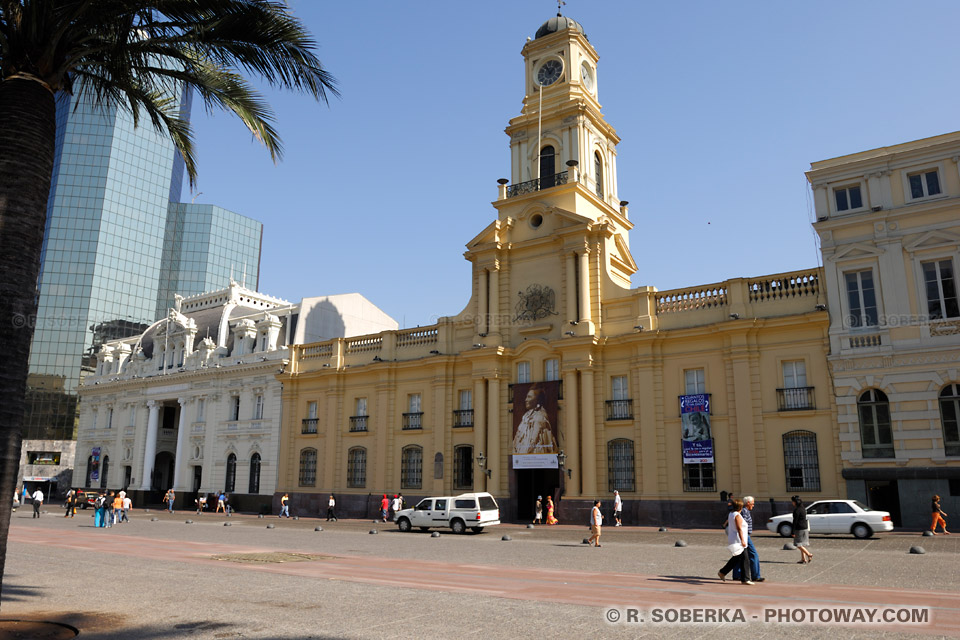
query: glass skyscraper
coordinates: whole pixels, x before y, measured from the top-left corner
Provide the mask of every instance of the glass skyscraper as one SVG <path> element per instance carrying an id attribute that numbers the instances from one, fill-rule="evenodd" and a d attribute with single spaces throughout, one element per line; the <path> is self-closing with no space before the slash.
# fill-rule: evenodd
<path id="1" fill-rule="evenodd" d="M 95 368 L 95 351 L 103 341 L 139 334 L 173 305 L 173 294 L 189 295 L 228 285 L 231 272 L 238 281 L 245 274 L 248 287 L 257 289 L 262 223 L 215 206 L 178 203 L 184 173 L 182 161 L 169 138 L 157 132 L 146 118 L 136 128 L 130 115 L 120 110 L 94 106 L 90 100 L 60 95 L 57 105 L 56 159 L 43 246 L 37 318 L 30 359 L 24 439 L 72 440 L 77 416 L 75 391 L 85 372 Z M 182 101 L 182 111 L 189 113 L 189 93 Z"/>

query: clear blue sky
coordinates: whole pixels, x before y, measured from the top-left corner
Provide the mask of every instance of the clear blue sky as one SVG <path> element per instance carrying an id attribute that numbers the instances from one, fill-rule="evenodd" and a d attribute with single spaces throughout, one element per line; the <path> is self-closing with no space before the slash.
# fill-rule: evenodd
<path id="1" fill-rule="evenodd" d="M 563 12 L 581 23 L 600 56 L 597 87 L 605 116 L 623 139 L 618 148 L 619 195 L 630 203 L 632 251 L 639 268 L 632 285 L 652 285 L 662 290 L 816 266 L 819 262 L 811 221 L 811 196 L 803 174 L 811 162 L 958 130 L 959 84 L 957 80 L 959 4 L 955 1 L 655 2 L 636 0 L 569 0 Z M 286 148 L 285 159 L 276 166 L 234 117 L 219 113 L 209 118 L 195 102 L 194 121 L 199 151 L 198 202 L 214 203 L 264 222 L 260 290 L 287 299 L 357 291 L 365 295 L 404 326 L 425 325 L 462 310 L 470 295 L 470 266 L 463 258 L 464 245 L 495 217 L 496 179 L 509 176 L 507 121 L 520 113 L 524 79 L 521 47 L 557 9 L 551 0 L 421 0 L 416 2 L 292 0 L 290 4 L 317 37 L 320 59 L 339 81 L 343 96 L 326 107 L 300 95 L 269 92 Z"/>

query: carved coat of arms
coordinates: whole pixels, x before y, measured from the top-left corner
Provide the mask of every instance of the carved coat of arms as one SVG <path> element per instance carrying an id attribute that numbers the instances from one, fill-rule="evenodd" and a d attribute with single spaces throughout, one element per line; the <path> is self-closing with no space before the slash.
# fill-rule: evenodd
<path id="1" fill-rule="evenodd" d="M 555 292 L 549 287 L 534 284 L 527 287 L 526 291 L 518 292 L 519 300 L 515 306 L 516 316 L 513 321 L 531 322 L 542 319 L 552 315 L 559 315 L 555 310 Z"/>

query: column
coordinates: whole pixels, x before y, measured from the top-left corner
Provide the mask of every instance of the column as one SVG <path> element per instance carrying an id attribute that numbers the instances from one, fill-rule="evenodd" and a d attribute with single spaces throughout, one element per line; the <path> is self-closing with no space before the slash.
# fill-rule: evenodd
<path id="1" fill-rule="evenodd" d="M 566 276 L 567 280 L 566 287 L 566 316 L 567 322 L 573 322 L 578 320 L 576 309 L 576 304 L 578 293 L 576 285 L 576 254 L 571 252 L 566 258 Z"/>
<path id="2" fill-rule="evenodd" d="M 172 485 L 176 491 L 187 491 L 187 487 L 182 478 L 182 472 L 184 467 L 186 434 L 188 429 L 187 412 L 187 398 L 178 398 L 178 402 L 180 406 L 180 411 L 176 449 L 175 460 L 174 475 Z"/>
<path id="3" fill-rule="evenodd" d="M 496 377 L 488 380 L 487 399 L 487 466 L 492 472 L 491 483 L 496 493 L 502 485 L 503 474 L 500 473 L 500 429 L 499 410 L 500 382 Z"/>
<path id="4" fill-rule="evenodd" d="M 565 466 L 572 471 L 572 476 L 566 480 L 566 497 L 580 497 L 580 485 L 582 474 L 582 468 L 580 462 L 579 425 L 579 410 L 577 380 L 577 370 L 566 371 L 563 379 L 564 393 L 563 430 L 564 452 L 566 456 Z"/>
<path id="5" fill-rule="evenodd" d="M 489 271 L 489 283 L 488 306 L 487 316 L 485 322 L 486 330 L 495 332 L 499 330 L 498 314 L 499 314 L 499 272 L 495 267 Z"/>
<path id="6" fill-rule="evenodd" d="M 487 273 L 485 269 L 478 269 L 478 296 L 477 317 L 478 315 L 477 330 L 478 335 L 487 333 L 487 328 L 486 315 L 488 311 L 487 298 Z"/>
<path id="7" fill-rule="evenodd" d="M 589 258 L 589 253 L 585 251 L 580 256 L 580 322 L 589 322 L 591 318 L 590 293 Z"/>
<path id="8" fill-rule="evenodd" d="M 474 409 L 474 450 L 473 454 L 475 459 L 482 452 L 486 458 L 486 408 L 485 379 L 479 378 L 474 381 L 473 405 Z M 479 473 L 474 474 L 475 482 L 474 480 L 475 489 L 479 489 L 477 481 L 478 475 L 482 475 L 483 479 L 480 484 L 486 491 L 485 473 L 477 466 L 476 468 Z"/>
<path id="9" fill-rule="evenodd" d="M 141 490 L 148 491 L 151 489 L 152 477 L 156 453 L 156 446 L 159 418 L 160 404 L 155 400 L 150 400 L 147 403 L 149 413 L 144 458 L 142 469 Z"/>
<path id="10" fill-rule="evenodd" d="M 595 422 L 594 375 L 592 369 L 586 368 L 581 371 L 582 437 L 582 468 L 583 472 L 582 487 L 584 495 L 592 498 L 597 495 L 597 476 Z"/>

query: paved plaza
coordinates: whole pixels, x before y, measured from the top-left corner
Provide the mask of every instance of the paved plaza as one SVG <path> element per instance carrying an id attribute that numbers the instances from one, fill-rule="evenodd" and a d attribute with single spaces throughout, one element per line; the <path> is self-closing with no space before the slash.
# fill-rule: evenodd
<path id="1" fill-rule="evenodd" d="M 391 524 L 302 518 L 298 520 L 136 510 L 131 523 L 95 530 L 90 510 L 67 520 L 53 507 L 39 520 L 23 509 L 13 514 L 0 618 L 55 621 L 80 629 L 82 638 L 111 640 L 185 638 L 294 638 L 587 637 L 701 638 L 735 634 L 761 638 L 867 638 L 960 637 L 960 535 L 923 538 L 915 533 L 893 533 L 865 541 L 844 537 L 812 537 L 813 563 L 798 566 L 799 552 L 782 550 L 785 539 L 763 531 L 755 537 L 766 582 L 752 586 L 719 581 L 715 575 L 726 559 L 723 531 L 688 530 L 661 532 L 649 528 L 605 527 L 600 550 L 583 545 L 587 527 L 562 524 L 558 527 L 502 525 L 479 535 L 401 533 Z M 840 610 L 856 615 L 926 611 L 929 622 L 918 624 L 800 624 L 784 621 L 799 616 L 843 615 Z M 926 555 L 909 555 L 911 545 L 923 545 Z M 704 622 L 681 623 L 680 616 L 699 616 Z M 760 622 L 780 615 L 780 622 Z M 687 547 L 673 546 L 681 538 Z"/>

